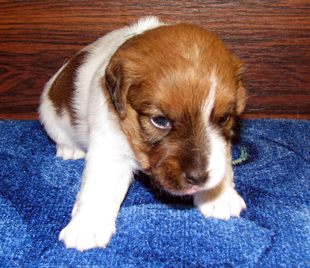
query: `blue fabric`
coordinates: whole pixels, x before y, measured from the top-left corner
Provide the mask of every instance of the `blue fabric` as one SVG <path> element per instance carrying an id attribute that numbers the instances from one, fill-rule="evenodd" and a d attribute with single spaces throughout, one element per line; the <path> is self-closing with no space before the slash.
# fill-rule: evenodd
<path id="1" fill-rule="evenodd" d="M 84 160 L 72 161 L 64 161 L 55 157 L 55 148 L 36 120 L 26 121 L 2 120 L 0 124 L 0 260 L 0 267 L 186 267 L 310 267 L 310 120 L 244 120 L 241 139 L 233 147 L 234 160 L 240 156 L 240 147 L 246 147 L 249 156 L 246 160 L 234 167 L 237 190 L 247 203 L 248 209 L 242 213 L 240 218 L 236 218 L 226 221 L 210 218 L 206 219 L 191 205 L 191 201 L 169 198 L 160 198 L 138 177 L 132 185 L 120 211 L 117 221 L 117 234 L 113 236 L 106 249 L 93 249 L 81 253 L 75 250 L 67 250 L 62 242 L 58 242 L 58 233 L 69 222 L 71 210 L 77 193 L 80 187 Z"/>

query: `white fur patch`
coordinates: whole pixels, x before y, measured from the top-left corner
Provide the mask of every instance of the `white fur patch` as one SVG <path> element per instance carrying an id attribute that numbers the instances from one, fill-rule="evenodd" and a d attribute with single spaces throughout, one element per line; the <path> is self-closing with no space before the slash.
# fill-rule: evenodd
<path id="1" fill-rule="evenodd" d="M 210 79 L 211 84 L 209 94 L 204 107 L 203 109 L 204 111 L 204 116 L 205 122 L 208 122 L 209 124 L 209 121 L 212 111 L 214 107 L 215 98 L 215 94 L 217 85 L 217 80 L 214 73 L 212 71 Z"/>
<path id="2" fill-rule="evenodd" d="M 206 136 L 210 145 L 209 165 L 208 165 L 207 169 L 209 176 L 209 178 L 206 184 L 203 188 L 206 189 L 211 189 L 217 186 L 223 179 L 225 175 L 227 151 L 227 144 L 217 129 L 211 124 L 210 119 L 212 112 L 214 108 L 216 87 L 217 87 L 217 80 L 215 75 L 212 71 L 210 78 L 211 85 L 210 88 L 209 95 L 203 108 L 204 112 L 204 119 L 206 126 Z"/>
<path id="3" fill-rule="evenodd" d="M 227 156 L 227 144 L 226 142 L 216 129 L 209 127 L 209 129 L 208 129 L 211 151 L 209 158 L 209 164 L 208 168 L 209 178 L 206 185 L 205 184 L 206 189 L 211 189 L 217 186 L 224 178 L 226 172 Z"/>

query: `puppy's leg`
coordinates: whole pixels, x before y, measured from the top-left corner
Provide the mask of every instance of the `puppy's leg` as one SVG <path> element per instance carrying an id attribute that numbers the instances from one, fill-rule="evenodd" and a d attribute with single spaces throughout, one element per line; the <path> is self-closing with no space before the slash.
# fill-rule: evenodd
<path id="1" fill-rule="evenodd" d="M 246 205 L 242 197 L 236 192 L 234 188 L 235 186 L 233 180 L 234 173 L 233 172 L 230 159 L 227 163 L 225 179 L 215 188 L 207 191 L 199 192 L 194 195 L 194 204 L 198 207 L 201 212 L 206 218 L 211 217 L 227 220 L 232 216 L 239 216 L 242 210 L 242 209 L 246 209 Z"/>
<path id="2" fill-rule="evenodd" d="M 56 157 L 61 157 L 65 160 L 70 159 L 76 159 L 85 158 L 87 152 L 77 144 L 74 139 L 75 133 L 77 132 L 74 128 L 70 123 L 69 114 L 64 110 L 61 116 L 57 115 L 54 107 L 51 102 L 47 97 L 45 91 L 42 96 L 42 100 L 39 109 L 40 119 L 45 129 L 51 138 L 55 141 L 57 150 Z"/>
<path id="3" fill-rule="evenodd" d="M 102 139 L 91 144 L 87 156 L 87 161 L 83 176 L 82 186 L 73 209 L 71 221 L 60 233 L 59 239 L 64 241 L 67 248 L 75 248 L 81 251 L 97 247 L 106 247 L 111 237 L 115 232 L 115 223 L 118 212 L 132 180 L 133 160 L 125 153 L 126 149 L 126 143 L 124 146 L 115 139 Z M 115 140 L 118 144 L 115 147 Z"/>

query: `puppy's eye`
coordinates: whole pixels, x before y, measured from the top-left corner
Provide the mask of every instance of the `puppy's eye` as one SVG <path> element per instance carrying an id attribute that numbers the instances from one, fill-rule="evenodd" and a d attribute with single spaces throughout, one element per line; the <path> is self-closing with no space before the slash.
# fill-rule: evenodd
<path id="1" fill-rule="evenodd" d="M 159 117 L 151 117 L 150 120 L 154 126 L 160 129 L 169 129 L 171 127 L 171 123 L 166 117 L 162 116 L 157 116 Z"/>
<path id="2" fill-rule="evenodd" d="M 223 126 L 227 124 L 230 118 L 230 114 L 227 114 L 223 116 L 219 119 L 219 124 Z"/>

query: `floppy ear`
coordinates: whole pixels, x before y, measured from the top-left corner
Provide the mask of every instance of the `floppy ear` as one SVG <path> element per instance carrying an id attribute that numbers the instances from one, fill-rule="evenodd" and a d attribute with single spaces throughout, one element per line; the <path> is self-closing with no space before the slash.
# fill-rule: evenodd
<path id="1" fill-rule="evenodd" d="M 128 87 L 125 87 L 122 65 L 120 61 L 116 59 L 112 59 L 108 65 L 106 69 L 105 76 L 105 84 L 106 88 L 108 91 L 115 108 L 119 115 L 121 119 L 124 119 L 126 115 L 126 98 L 128 90 Z"/>
<path id="2" fill-rule="evenodd" d="M 245 78 L 242 76 L 241 76 L 238 82 L 238 89 L 237 109 L 236 111 L 239 116 L 244 110 L 246 105 L 247 94 L 247 90 L 246 88 L 247 86 Z"/>
<path id="3" fill-rule="evenodd" d="M 236 111 L 237 115 L 240 115 L 243 111 L 246 105 L 247 91 L 246 87 L 247 87 L 246 81 L 243 75 L 244 73 L 244 66 L 242 61 L 234 55 L 232 55 L 232 61 L 235 68 L 235 72 L 237 83 L 237 106 Z"/>

